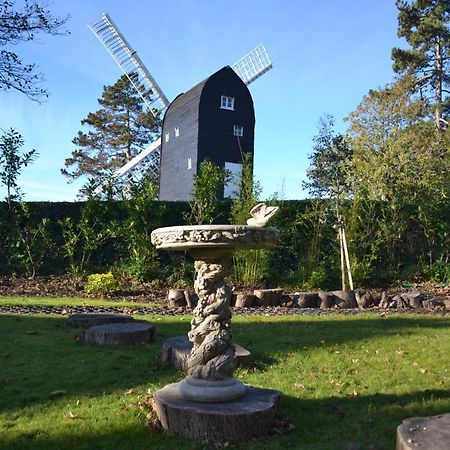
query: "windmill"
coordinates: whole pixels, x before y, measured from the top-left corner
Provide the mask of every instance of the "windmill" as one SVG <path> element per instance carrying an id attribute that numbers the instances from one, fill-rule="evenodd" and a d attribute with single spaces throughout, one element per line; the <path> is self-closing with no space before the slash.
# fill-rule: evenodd
<path id="1" fill-rule="evenodd" d="M 163 117 L 170 103 L 157 83 L 137 54 L 132 48 L 107 13 L 103 13 L 100 19 L 93 23 L 88 25 L 91 30 L 107 50 L 128 78 L 144 102 L 155 117 Z M 149 176 L 158 179 L 160 175 L 161 138 L 158 138 L 121 168 L 115 171 L 112 176 L 115 180 L 123 177 L 137 181 Z M 260 45 L 230 67 L 247 86 L 272 68 L 272 63 L 264 45 Z M 102 190 L 102 186 L 99 186 L 94 193 L 99 194 Z M 242 130 L 238 130 L 237 137 L 242 136 Z"/>

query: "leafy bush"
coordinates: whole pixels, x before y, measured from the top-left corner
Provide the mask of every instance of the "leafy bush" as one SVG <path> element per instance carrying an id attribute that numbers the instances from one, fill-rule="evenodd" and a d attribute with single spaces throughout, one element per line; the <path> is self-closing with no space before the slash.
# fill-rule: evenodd
<path id="1" fill-rule="evenodd" d="M 438 261 L 429 266 L 424 266 L 424 272 L 425 276 L 431 280 L 437 283 L 441 283 L 450 284 L 450 263 L 443 261 Z"/>
<path id="2" fill-rule="evenodd" d="M 110 295 L 116 293 L 120 288 L 120 284 L 115 278 L 111 271 L 103 274 L 92 274 L 88 276 L 87 282 L 85 286 L 85 291 L 92 294 L 106 294 Z"/>

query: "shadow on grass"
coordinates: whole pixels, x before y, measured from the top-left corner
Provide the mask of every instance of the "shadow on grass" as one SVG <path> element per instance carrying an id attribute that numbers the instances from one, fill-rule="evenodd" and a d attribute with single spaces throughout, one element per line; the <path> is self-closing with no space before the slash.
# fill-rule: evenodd
<path id="1" fill-rule="evenodd" d="M 294 430 L 283 434 L 273 433 L 248 443 L 235 446 L 230 445 L 226 448 L 238 448 L 252 450 L 283 450 L 287 448 L 301 450 L 387 450 L 395 447 L 396 429 L 406 417 L 435 415 L 448 412 L 444 406 L 440 406 L 436 401 L 450 399 L 450 392 L 441 390 L 431 390 L 400 395 L 373 395 L 354 398 L 339 398 L 333 397 L 317 400 L 306 399 L 284 396 L 281 411 L 295 426 Z M 72 432 L 65 430 L 56 435 L 46 436 L 45 431 L 20 435 L 16 438 L 8 441 L 8 450 L 62 450 L 66 449 L 89 450 L 125 450 L 149 448 L 156 449 L 201 449 L 214 448 L 195 440 L 174 436 L 162 431 L 145 428 L 142 422 L 137 421 L 127 427 L 110 427 L 99 431 Z"/>
<path id="2" fill-rule="evenodd" d="M 147 386 L 157 389 L 182 377 L 172 366 L 159 363 L 162 341 L 172 336 L 185 334 L 189 328 L 188 319 L 148 320 L 156 325 L 156 340 L 148 345 L 128 348 L 84 344 L 81 338 L 82 330 L 67 327 L 65 318 L 3 315 L 0 319 L 0 411 L 9 416 L 22 408 L 39 405 L 44 407 L 53 401 L 54 391 L 65 391 L 68 398 L 75 399 L 79 396 L 99 397 L 114 393 L 119 396 L 128 389 L 135 388 L 145 392 Z M 373 449 L 393 448 L 395 444 L 395 429 L 405 417 L 416 415 L 431 415 L 448 412 L 450 393 L 446 390 L 433 389 L 400 394 L 379 394 L 354 397 L 329 397 L 317 400 L 284 395 L 280 411 L 296 425 L 295 431 L 246 444 L 243 448 L 256 449 Z M 427 335 L 450 328 L 450 322 L 444 318 L 426 316 L 402 317 L 353 317 L 343 320 L 337 316 L 319 318 L 290 317 L 268 318 L 253 318 L 237 317 L 234 322 L 234 332 L 236 341 L 248 348 L 257 359 L 265 362 L 278 360 L 288 353 L 303 347 L 316 348 L 350 343 L 354 344 L 382 336 L 407 336 L 415 334 L 419 329 Z M 106 449 L 158 448 L 195 449 L 205 448 L 202 444 L 146 429 L 142 419 L 131 421 L 116 420 L 111 427 L 92 429 L 87 425 L 79 428 L 67 426 L 57 433 L 48 434 L 45 430 L 15 434 L 5 448 L 0 441 L 0 448 L 17 449 Z"/>

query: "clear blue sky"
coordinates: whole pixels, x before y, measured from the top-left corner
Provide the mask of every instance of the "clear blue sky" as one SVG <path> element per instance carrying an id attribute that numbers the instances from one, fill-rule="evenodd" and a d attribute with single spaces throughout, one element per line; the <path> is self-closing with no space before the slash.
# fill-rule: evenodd
<path id="1" fill-rule="evenodd" d="M 325 113 L 332 113 L 337 121 L 337 132 L 346 130 L 342 119 L 355 108 L 369 89 L 381 87 L 393 79 L 390 55 L 392 47 L 399 44 L 396 34 L 397 14 L 394 0 L 325 0 L 318 2 L 298 0 L 166 0 L 162 2 L 138 0 L 56 0 L 49 6 L 55 15 L 71 14 L 71 18 L 67 25 L 70 36 L 52 37 L 42 36 L 37 43 L 27 43 L 14 48 L 26 61 L 38 64 L 46 79 L 45 85 L 51 95 L 46 103 L 38 104 L 15 92 L 0 92 L 0 129 L 13 127 L 25 137 L 25 149 L 35 148 L 39 153 L 38 161 L 24 170 L 19 182 L 27 200 L 73 201 L 82 182 L 67 184 L 67 179 L 60 174 L 64 161 L 75 147 L 70 142 L 81 128 L 80 121 L 90 112 L 98 109 L 97 99 L 101 96 L 104 85 L 113 83 L 123 73 L 86 25 L 108 12 L 131 45 L 136 50 L 167 96 L 171 100 L 223 66 L 233 63 L 261 42 L 265 43 L 273 61 L 274 68 L 250 85 L 256 112 L 255 149 L 255 176 L 262 184 L 265 198 L 284 188 L 284 199 L 305 198 L 300 184 L 304 178 L 319 117 Z"/>

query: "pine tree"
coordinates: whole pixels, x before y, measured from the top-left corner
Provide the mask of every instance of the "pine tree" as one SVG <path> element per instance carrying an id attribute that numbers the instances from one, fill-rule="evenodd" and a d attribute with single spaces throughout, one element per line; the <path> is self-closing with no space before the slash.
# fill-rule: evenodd
<path id="1" fill-rule="evenodd" d="M 392 50 L 393 66 L 394 71 L 402 76 L 414 77 L 413 91 L 429 99 L 430 105 L 433 112 L 435 123 L 438 131 L 448 126 L 448 118 L 450 111 L 450 32 L 449 28 L 450 12 L 450 0 L 417 0 L 413 1 L 397 0 L 396 4 L 399 12 L 398 19 L 398 34 L 399 38 L 405 38 L 410 48 L 406 49 L 395 48 Z"/>
<path id="2" fill-rule="evenodd" d="M 155 120 L 151 112 L 145 109 L 145 104 L 126 75 L 122 75 L 114 85 L 105 86 L 102 95 L 98 102 L 101 107 L 98 111 L 89 114 L 80 124 L 91 127 L 87 132 L 79 131 L 76 137 L 72 141 L 78 148 L 72 152 L 71 157 L 65 160 L 65 168 L 60 171 L 71 180 L 86 176 L 96 179 L 101 179 L 128 162 L 154 140 L 159 130 L 159 120 Z M 133 80 L 136 84 L 138 80 Z"/>

